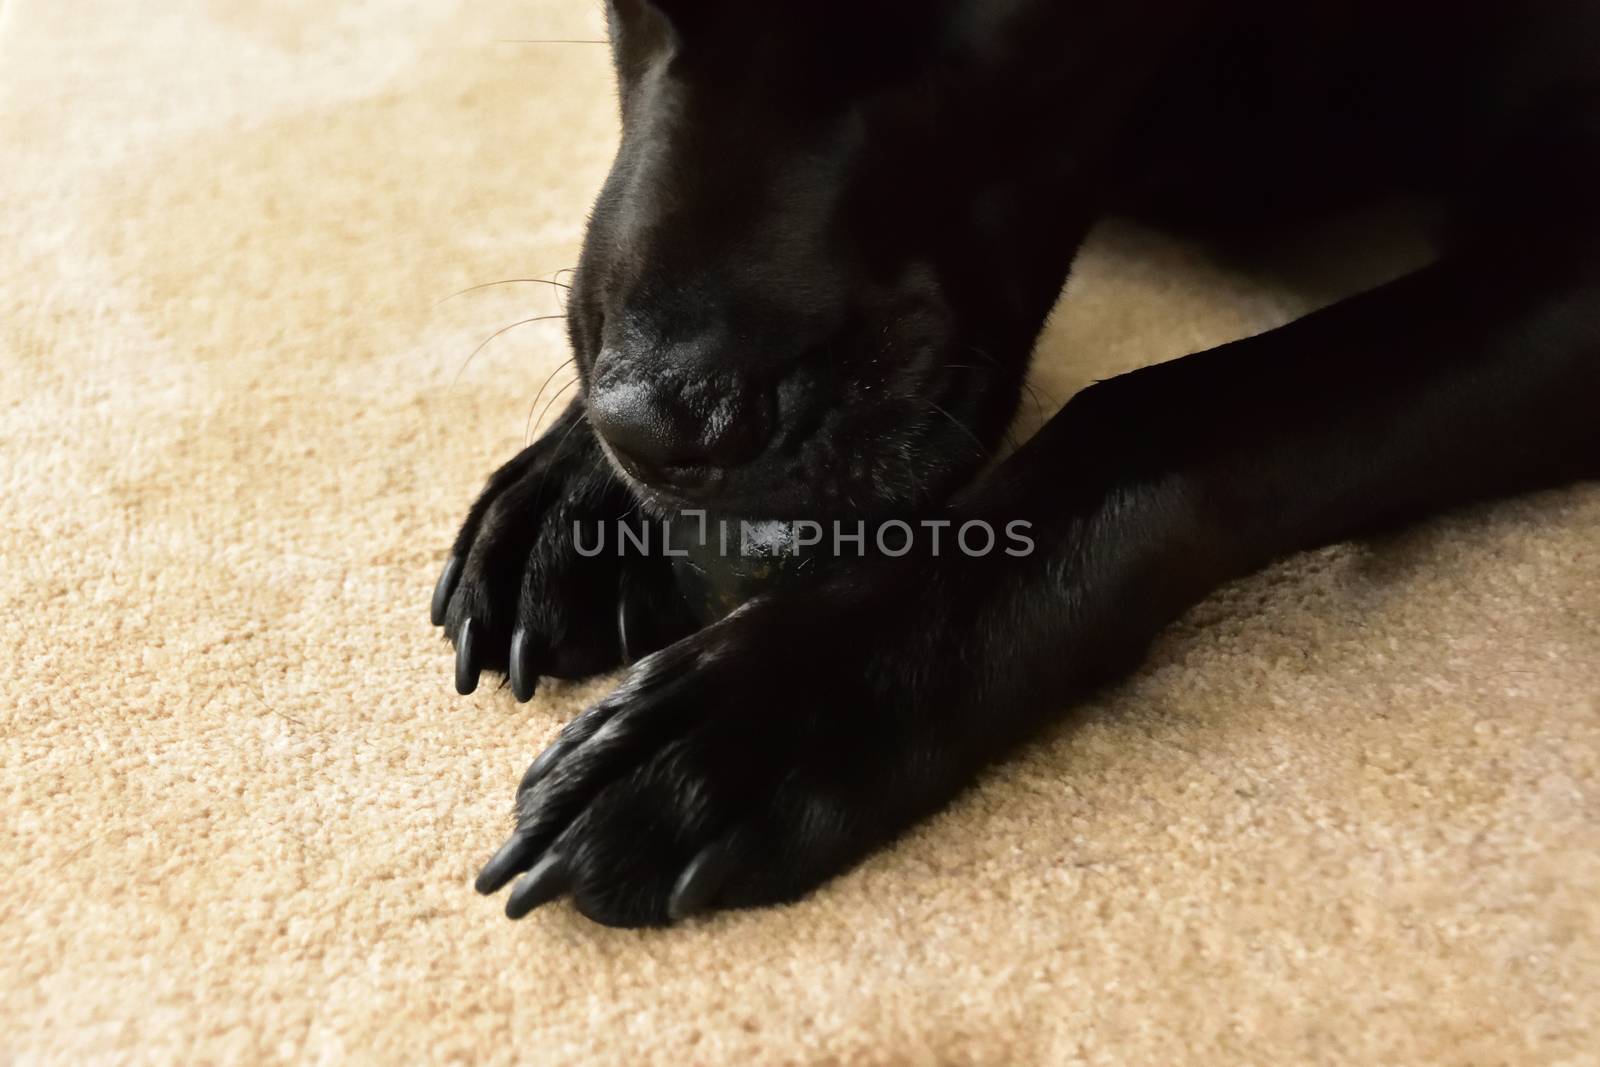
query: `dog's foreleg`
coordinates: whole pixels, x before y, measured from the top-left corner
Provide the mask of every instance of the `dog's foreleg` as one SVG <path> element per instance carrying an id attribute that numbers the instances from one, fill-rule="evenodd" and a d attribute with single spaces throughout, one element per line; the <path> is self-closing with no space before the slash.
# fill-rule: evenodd
<path id="1" fill-rule="evenodd" d="M 1220 583 L 1289 553 L 1481 499 L 1600 474 L 1600 243 L 1566 236 L 1561 241 L 1482 245 L 1268 333 L 1099 383 L 1081 393 L 962 506 L 996 519 L 1029 518 L 1040 547 L 1029 578 L 1007 583 L 1035 599 L 995 608 L 1032 624 L 1020 628 L 996 615 L 992 631 L 1006 638 L 992 653 L 1010 661 L 995 699 L 1052 708 L 1077 684 L 1131 664 L 1162 625 Z"/>

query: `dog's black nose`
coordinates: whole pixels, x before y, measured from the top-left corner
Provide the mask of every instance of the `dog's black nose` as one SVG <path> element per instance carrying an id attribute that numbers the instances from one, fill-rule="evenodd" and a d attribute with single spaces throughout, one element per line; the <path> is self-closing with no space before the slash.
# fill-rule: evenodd
<path id="1" fill-rule="evenodd" d="M 588 419 L 628 471 L 643 481 L 683 488 L 704 480 L 709 471 L 737 467 L 758 455 L 771 436 L 773 417 L 770 392 L 735 380 L 725 374 L 694 378 L 668 373 L 646 376 L 599 375 L 594 378 L 587 400 Z"/>

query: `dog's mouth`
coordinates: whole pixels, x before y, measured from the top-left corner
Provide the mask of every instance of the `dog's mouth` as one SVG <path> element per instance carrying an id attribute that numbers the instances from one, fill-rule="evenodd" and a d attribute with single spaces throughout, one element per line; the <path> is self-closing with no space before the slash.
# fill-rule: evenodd
<path id="1" fill-rule="evenodd" d="M 982 396 L 992 372 L 983 365 L 940 360 L 930 374 L 892 386 L 874 382 L 842 383 L 812 411 L 797 403 L 784 412 L 783 427 L 759 454 L 740 464 L 687 463 L 658 468 L 645 467 L 597 431 L 596 436 L 611 465 L 650 514 L 662 517 L 694 512 L 732 521 L 832 522 L 843 519 L 877 520 L 937 506 L 977 476 L 993 458 L 994 442 L 985 440 L 981 422 Z"/>
<path id="2" fill-rule="evenodd" d="M 657 472 L 653 478 L 631 459 L 613 447 L 602 433 L 595 432 L 602 450 L 613 469 L 629 487 L 645 509 L 659 516 L 666 516 L 704 506 L 704 495 L 715 498 L 725 474 L 723 469 L 708 464 L 671 466 Z"/>

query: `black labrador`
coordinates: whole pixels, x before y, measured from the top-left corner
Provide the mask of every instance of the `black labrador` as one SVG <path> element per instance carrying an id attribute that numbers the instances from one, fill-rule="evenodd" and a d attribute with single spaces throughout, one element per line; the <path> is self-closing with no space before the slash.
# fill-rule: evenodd
<path id="1" fill-rule="evenodd" d="M 661 924 L 707 909 L 789 902 L 884 845 L 1088 690 L 1135 667 L 1155 633 L 1213 588 L 1283 555 L 1486 497 L 1600 475 L 1600 0 L 1444 5 L 1348 0 L 1116 0 L 609 0 L 608 13 L 624 135 L 589 224 L 567 311 L 583 392 L 549 433 L 494 474 L 464 523 L 434 598 L 434 618 L 457 648 L 457 687 L 471 692 L 482 670 L 504 671 L 522 701 L 542 676 L 581 677 L 639 659 L 614 693 L 569 723 L 521 781 L 514 835 L 478 877 L 484 894 L 511 882 L 511 917 L 569 893 L 582 913 L 607 925 Z M 1398 193 L 1425 199 L 1439 225 L 1436 263 L 1271 332 L 1092 385 L 1003 464 L 980 471 L 1016 410 L 1031 349 L 1091 223 L 1117 211 L 1221 236 L 1272 230 Z M 716 515 L 1029 524 L 1033 553 L 915 551 L 834 565 L 804 584 L 777 586 L 719 622 L 697 627 L 661 554 L 586 555 L 573 544 L 582 523 L 643 523 L 689 507 Z"/>

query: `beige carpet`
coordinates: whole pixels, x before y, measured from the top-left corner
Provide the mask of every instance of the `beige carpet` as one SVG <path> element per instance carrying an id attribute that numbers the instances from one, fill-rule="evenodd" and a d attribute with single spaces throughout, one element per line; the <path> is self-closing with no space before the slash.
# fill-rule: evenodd
<path id="1" fill-rule="evenodd" d="M 602 930 L 559 905 L 515 925 L 469 889 L 475 867 L 502 838 L 516 777 L 553 731 L 605 685 L 553 687 L 525 708 L 491 686 L 460 700 L 425 604 L 444 547 L 485 473 L 522 442 L 535 392 L 567 355 L 558 322 L 527 324 L 463 360 L 495 328 L 559 308 L 544 286 L 511 285 L 435 303 L 463 286 L 567 268 L 615 136 L 604 49 L 509 40 L 598 36 L 590 1 L 4 0 L 0 10 L 0 850 L 0 1062 L 502 1061 L 593 1063 L 1596 1064 L 1600 1044 L 1600 488 L 1561 490 L 1435 522 L 1394 540 L 1303 556 L 1212 598 L 1156 649 L 1149 667 L 893 849 L 799 905 L 642 934 Z M 1096 240 L 1044 345 L 1039 383 L 1048 405 L 1102 375 L 1268 326 L 1329 295 L 1327 279 L 1277 289 L 1138 232 L 1113 229 Z"/>

